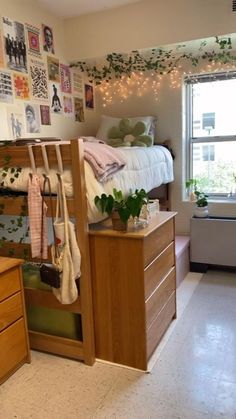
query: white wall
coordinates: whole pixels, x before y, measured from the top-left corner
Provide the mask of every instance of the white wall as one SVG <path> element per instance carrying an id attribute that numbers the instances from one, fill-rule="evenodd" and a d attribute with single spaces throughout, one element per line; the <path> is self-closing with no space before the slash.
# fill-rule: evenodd
<path id="1" fill-rule="evenodd" d="M 103 56 L 112 52 L 129 52 L 135 49 L 157 47 L 167 44 L 176 43 L 218 35 L 222 35 L 235 32 L 236 24 L 236 13 L 231 12 L 232 0 L 177 0 L 170 2 L 162 0 L 147 0 L 142 2 L 102 12 L 67 20 L 65 24 L 67 44 L 71 46 L 68 52 L 68 59 L 72 60 Z M 157 115 L 158 119 L 157 140 L 171 139 L 176 156 L 174 163 L 175 180 L 172 186 L 172 209 L 178 212 L 176 227 L 177 233 L 188 233 L 193 203 L 182 201 L 184 154 L 184 149 L 182 145 L 182 89 L 170 89 L 168 80 L 161 86 L 158 103 L 150 92 L 140 98 L 133 96 L 123 103 L 116 101 L 104 110 L 101 106 L 101 102 L 98 97 L 97 103 L 100 107 L 101 113 L 117 116 Z M 210 212 L 214 215 L 236 215 L 236 204 L 210 203 Z"/>
<path id="2" fill-rule="evenodd" d="M 37 2 L 33 0 L 0 0 L 0 28 L 2 33 L 2 17 L 7 17 L 15 21 L 18 21 L 22 23 L 28 23 L 41 29 L 42 23 L 49 25 L 53 30 L 55 50 L 55 57 L 59 59 L 59 61 L 65 64 L 68 64 L 67 53 L 67 46 L 65 40 L 64 26 L 63 21 L 57 18 L 45 10 L 38 6 Z M 64 139 L 76 138 L 80 134 L 85 134 L 90 132 L 91 127 L 93 127 L 94 122 L 95 111 L 85 110 L 85 123 L 75 122 L 73 118 L 69 118 L 62 115 L 52 114 L 51 112 L 51 126 L 41 126 L 41 132 L 38 134 L 25 134 L 24 137 L 41 136 L 52 136 L 61 137 Z M 9 134 L 7 122 L 7 107 L 13 105 L 0 102 L 0 139 L 8 138 Z M 14 100 L 14 105 L 20 103 L 23 108 L 22 100 Z M 46 63 L 46 54 L 43 54 L 44 63 Z"/>
<path id="3" fill-rule="evenodd" d="M 174 0 L 170 1 L 162 0 L 146 0 L 137 3 L 93 14 L 65 20 L 66 37 L 68 48 L 68 59 L 71 60 L 95 57 L 99 57 L 111 52 L 129 52 L 135 49 L 149 48 L 171 43 L 182 42 L 190 40 L 228 33 L 235 32 L 236 14 L 231 12 L 232 6 L 232 0 Z"/>

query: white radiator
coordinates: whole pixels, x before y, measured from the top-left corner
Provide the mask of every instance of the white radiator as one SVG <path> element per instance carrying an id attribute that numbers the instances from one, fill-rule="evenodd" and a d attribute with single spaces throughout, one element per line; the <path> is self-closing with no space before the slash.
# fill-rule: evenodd
<path id="1" fill-rule="evenodd" d="M 219 265 L 234 267 L 236 267 L 236 218 L 218 217 L 220 218 L 210 217 L 208 218 L 192 218 L 190 224 L 190 262 L 197 263 Z"/>

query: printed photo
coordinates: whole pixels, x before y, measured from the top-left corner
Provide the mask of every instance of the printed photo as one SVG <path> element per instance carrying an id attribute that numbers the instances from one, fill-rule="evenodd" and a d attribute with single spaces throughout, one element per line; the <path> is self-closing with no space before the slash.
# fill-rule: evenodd
<path id="1" fill-rule="evenodd" d="M 7 109 L 7 118 L 8 124 L 9 138 L 11 139 L 15 139 L 20 138 L 24 136 L 25 130 L 23 112 L 23 108 L 20 106 L 9 106 Z"/>
<path id="2" fill-rule="evenodd" d="M 83 122 L 85 121 L 84 116 L 84 112 L 83 99 L 78 97 L 74 97 L 74 103 L 75 121 L 78 122 Z"/>
<path id="3" fill-rule="evenodd" d="M 50 111 L 50 107 L 46 105 L 40 105 L 40 111 L 41 121 L 41 125 L 51 125 Z"/>
<path id="4" fill-rule="evenodd" d="M 36 100 L 47 101 L 48 101 L 48 90 L 47 73 L 45 65 L 42 61 L 35 59 L 32 58 L 29 63 L 30 78 L 31 82 L 31 86 L 32 98 Z"/>
<path id="5" fill-rule="evenodd" d="M 84 85 L 85 91 L 85 105 L 87 109 L 94 109 L 94 101 L 93 86 L 88 84 L 86 84 Z"/>
<path id="6" fill-rule="evenodd" d="M 5 42 L 4 48 L 7 66 L 9 68 L 12 70 L 16 70 L 22 72 L 27 72 L 27 57 L 25 39 L 24 25 L 21 23 L 13 21 L 7 17 L 3 17 L 3 24 L 4 44 Z"/>
<path id="7" fill-rule="evenodd" d="M 15 98 L 18 99 L 25 100 L 29 100 L 30 98 L 29 80 L 28 76 L 19 74 L 20 73 L 13 73 L 13 81 L 15 94 Z"/>
<path id="8" fill-rule="evenodd" d="M 63 111 L 65 116 L 73 116 L 73 108 L 72 97 L 67 96 L 63 96 Z"/>
<path id="9" fill-rule="evenodd" d="M 43 24 L 42 26 L 43 44 L 43 50 L 48 53 L 55 54 L 54 45 L 54 41 L 52 28 L 48 26 Z"/>
<path id="10" fill-rule="evenodd" d="M 51 102 L 51 107 L 50 105 L 51 112 L 57 114 L 61 114 L 63 113 L 62 100 L 62 96 L 60 91 L 59 84 L 51 83 L 50 82 L 49 90 Z"/>
<path id="11" fill-rule="evenodd" d="M 33 55 L 39 58 L 41 58 L 40 43 L 39 39 L 40 37 L 40 32 L 39 28 L 37 28 L 31 25 L 27 24 L 26 23 L 26 27 L 28 42 L 28 54 Z"/>
<path id="12" fill-rule="evenodd" d="M 69 66 L 62 64 L 60 64 L 60 77 L 61 87 L 61 91 L 65 93 L 71 93 L 71 79 L 70 70 Z"/>
<path id="13" fill-rule="evenodd" d="M 54 81 L 54 82 L 58 83 L 60 82 L 59 65 L 59 61 L 58 59 L 53 57 L 47 56 L 48 75 L 50 81 Z"/>
<path id="14" fill-rule="evenodd" d="M 39 133 L 40 131 L 40 124 L 39 113 L 39 109 L 38 105 L 32 104 L 26 104 L 25 102 L 25 112 L 26 128 L 26 132 L 29 133 Z"/>
<path id="15" fill-rule="evenodd" d="M 13 92 L 12 81 L 10 72 L 2 71 L 0 71 L 0 101 L 9 103 L 13 102 Z"/>

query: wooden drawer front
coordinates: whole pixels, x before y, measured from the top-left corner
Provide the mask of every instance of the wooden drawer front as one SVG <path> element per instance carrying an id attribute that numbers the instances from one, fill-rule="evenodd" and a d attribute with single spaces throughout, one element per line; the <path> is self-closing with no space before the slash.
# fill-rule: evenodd
<path id="1" fill-rule="evenodd" d="M 149 327 L 153 321 L 157 316 L 175 290 L 175 270 L 173 267 L 172 269 L 169 273 L 163 280 L 161 283 L 147 301 L 146 304 L 146 326 Z"/>
<path id="2" fill-rule="evenodd" d="M 145 290 L 145 300 L 151 295 L 166 275 L 174 265 L 174 243 L 172 242 L 151 264 L 147 266 L 144 272 Z"/>
<path id="3" fill-rule="evenodd" d="M 22 316 L 23 316 L 23 311 L 21 294 L 17 293 L 0 303 L 0 331 L 4 329 Z"/>
<path id="4" fill-rule="evenodd" d="M 174 292 L 162 310 L 153 322 L 147 333 L 147 358 L 149 359 L 152 353 L 153 353 L 161 339 L 166 330 L 171 322 L 172 319 L 175 314 L 176 310 L 176 305 L 175 292 Z"/>
<path id="5" fill-rule="evenodd" d="M 0 333 L 1 362 L 0 363 L 0 381 L 12 370 L 16 368 L 18 364 L 22 362 L 27 357 L 27 353 L 26 338 L 24 320 L 21 318 L 13 324 L 6 329 Z"/>
<path id="6" fill-rule="evenodd" d="M 144 243 L 144 266 L 146 266 L 168 246 L 174 239 L 174 219 L 172 219 L 168 221 L 145 238 Z"/>
<path id="7" fill-rule="evenodd" d="M 19 269 L 14 269 L 16 268 L 9 270 L 0 274 L 0 301 L 4 300 L 5 299 L 20 290 L 21 285 L 20 284 L 20 276 Z"/>

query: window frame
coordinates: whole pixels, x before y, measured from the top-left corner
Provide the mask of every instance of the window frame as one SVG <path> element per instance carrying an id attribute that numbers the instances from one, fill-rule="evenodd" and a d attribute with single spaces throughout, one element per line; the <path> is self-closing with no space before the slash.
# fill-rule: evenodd
<path id="1" fill-rule="evenodd" d="M 186 143 L 186 161 L 185 180 L 193 178 L 193 145 L 199 143 L 204 144 L 220 142 L 227 142 L 232 141 L 236 142 L 236 135 L 212 136 L 193 137 L 193 97 L 192 90 L 194 85 L 198 83 L 210 82 L 222 80 L 232 79 L 236 79 L 236 71 L 225 71 L 225 72 L 197 74 L 185 75 L 183 79 L 185 98 L 185 121 Z M 228 200 L 230 191 L 227 193 L 214 193 L 209 191 L 210 192 L 206 192 L 211 200 L 217 199 Z"/>

